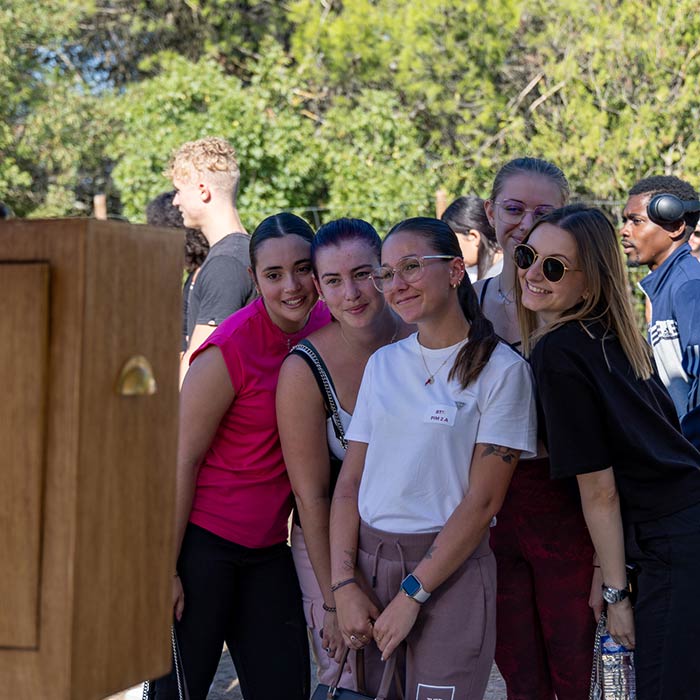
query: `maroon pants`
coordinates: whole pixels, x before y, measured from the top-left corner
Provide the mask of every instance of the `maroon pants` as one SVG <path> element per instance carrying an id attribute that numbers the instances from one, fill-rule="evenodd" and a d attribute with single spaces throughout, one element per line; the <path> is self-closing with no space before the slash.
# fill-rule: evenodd
<path id="1" fill-rule="evenodd" d="M 582 513 L 576 483 L 568 480 L 550 480 L 548 459 L 519 461 L 496 525 L 491 532 L 491 545 L 497 559 L 497 627 L 496 662 L 506 682 L 509 700 L 554 700 L 555 694 L 558 700 L 588 700 L 595 624 L 588 602 L 593 571 L 592 560 L 594 552 Z"/>

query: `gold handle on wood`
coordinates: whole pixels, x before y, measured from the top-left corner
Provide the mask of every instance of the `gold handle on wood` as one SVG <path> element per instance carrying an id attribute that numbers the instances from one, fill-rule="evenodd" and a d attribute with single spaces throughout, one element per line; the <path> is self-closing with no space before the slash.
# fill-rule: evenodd
<path id="1" fill-rule="evenodd" d="M 116 390 L 119 395 L 126 396 L 141 396 L 152 395 L 157 392 L 157 386 L 154 375 L 153 369 L 147 358 L 141 355 L 136 355 L 127 360 L 121 370 L 117 382 Z"/>

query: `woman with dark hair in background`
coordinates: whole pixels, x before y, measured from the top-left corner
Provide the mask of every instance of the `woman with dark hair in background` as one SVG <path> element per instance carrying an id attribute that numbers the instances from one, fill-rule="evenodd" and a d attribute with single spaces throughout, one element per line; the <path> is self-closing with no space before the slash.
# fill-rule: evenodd
<path id="1" fill-rule="evenodd" d="M 162 192 L 148 204 L 146 212 L 147 225 L 183 229 L 185 233 L 185 270 L 187 274 L 183 287 L 183 328 L 181 352 L 185 352 L 188 346 L 187 319 L 189 292 L 196 279 L 199 270 L 209 250 L 209 243 L 200 231 L 185 226 L 181 212 L 172 204 L 176 191 Z"/>
<path id="2" fill-rule="evenodd" d="M 287 212 L 267 218 L 258 226 L 250 240 L 251 271 L 261 297 L 225 320 L 195 352 L 181 391 L 176 510 L 176 573 L 173 579 L 173 602 L 184 673 L 192 700 L 205 700 L 225 641 L 234 662 L 244 697 L 271 700 L 283 697 L 298 700 L 308 699 L 308 647 L 300 592 L 286 536 L 292 504 L 291 489 L 280 448 L 275 409 L 275 394 L 279 369 L 291 346 L 329 321 L 326 306 L 318 306 L 309 256 L 313 232 L 305 221 Z M 178 698 L 176 680 L 174 674 L 157 682 L 156 697 Z"/>
<path id="3" fill-rule="evenodd" d="M 682 436 L 674 404 L 652 366 L 650 350 L 636 327 L 628 291 L 628 283 L 615 229 L 600 210 L 577 206 L 560 208 L 539 220 L 514 252 L 520 284 L 516 289 L 524 353 L 531 357 L 544 423 L 542 427 L 549 449 L 552 477 L 576 478 L 585 517 L 598 557 L 602 595 L 607 604 L 607 627 L 614 640 L 635 651 L 636 691 L 637 700 L 695 700 L 698 696 L 697 666 L 700 610 L 697 600 L 697 583 L 700 578 L 700 453 Z M 631 605 L 625 566 L 626 561 L 638 566 L 636 603 Z"/>
<path id="4" fill-rule="evenodd" d="M 342 219 L 323 225 L 314 237 L 311 252 L 316 287 L 336 322 L 326 325 L 294 347 L 281 368 L 277 396 L 277 412 L 281 443 L 296 502 L 295 524 L 292 530 L 292 551 L 304 601 L 305 614 L 317 663 L 319 683 L 330 685 L 337 676 L 337 665 L 345 646 L 338 628 L 334 597 L 331 591 L 329 536 L 330 502 L 347 444 L 344 435 L 353 412 L 364 368 L 371 354 L 380 347 L 404 338 L 411 330 L 387 305 L 382 294 L 375 289 L 369 274 L 379 265 L 381 241 L 371 224 L 357 219 Z M 340 685 L 347 688 L 355 688 L 355 681 L 347 668 Z"/>
<path id="5" fill-rule="evenodd" d="M 521 459 L 490 537 L 498 567 L 498 626 L 496 662 L 506 682 L 509 700 L 555 700 L 588 700 L 595 622 L 588 603 L 599 609 L 602 605 L 593 548 L 585 524 L 574 479 L 551 482 L 545 449 L 541 448 L 538 459 Z M 515 304 L 516 270 L 512 254 L 537 218 L 564 204 L 569 197 L 569 185 L 561 169 L 546 161 L 530 157 L 516 159 L 505 164 L 498 173 L 485 208 L 505 257 L 502 272 L 496 277 L 477 282 L 475 286 L 484 314 L 491 320 L 498 335 L 517 349 L 522 345 Z"/>
<path id="6" fill-rule="evenodd" d="M 367 690 L 376 693 L 384 660 L 397 652 L 407 698 L 482 698 L 489 680 L 495 642 L 495 562 L 488 543 L 489 522 L 498 510 L 521 452 L 533 454 L 536 445 L 534 405 L 529 366 L 496 337 L 491 323 L 484 318 L 465 270 L 457 237 L 446 223 L 435 219 L 413 218 L 400 223 L 391 230 L 382 244 L 382 265 L 372 273 L 373 281 L 405 323 L 416 323 L 419 333 L 377 350 L 367 363 L 347 437 L 350 445 L 335 490 L 331 513 L 332 583 L 340 628 L 347 644 L 354 649 L 365 647 Z M 406 640 L 405 657 L 398 646 Z"/>
<path id="7" fill-rule="evenodd" d="M 503 265 L 503 253 L 496 239 L 495 231 L 484 210 L 484 200 L 475 195 L 460 196 L 446 208 L 441 217 L 457 235 L 465 264 L 470 281 L 474 282 L 478 279 L 495 276 L 500 273 Z"/>

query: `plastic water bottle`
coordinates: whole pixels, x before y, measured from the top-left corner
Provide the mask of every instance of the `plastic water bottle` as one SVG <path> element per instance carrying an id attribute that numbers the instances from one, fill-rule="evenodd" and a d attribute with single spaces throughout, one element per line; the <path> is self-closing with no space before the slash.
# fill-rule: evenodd
<path id="1" fill-rule="evenodd" d="M 600 638 L 602 661 L 602 672 L 603 690 L 602 699 L 607 700 L 636 700 L 636 682 L 633 651 L 617 643 L 606 631 Z"/>

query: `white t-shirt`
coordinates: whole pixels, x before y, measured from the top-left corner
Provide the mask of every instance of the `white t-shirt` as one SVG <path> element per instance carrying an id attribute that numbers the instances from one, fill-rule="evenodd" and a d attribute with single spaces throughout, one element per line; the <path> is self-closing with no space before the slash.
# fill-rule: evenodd
<path id="1" fill-rule="evenodd" d="M 534 456 L 536 449 L 536 412 L 530 367 L 519 355 L 503 343 L 499 343 L 478 378 L 463 391 L 456 379 L 446 381 L 460 344 L 436 350 L 422 348 L 428 372 L 421 357 L 416 333 L 400 342 L 383 347 L 371 356 L 365 370 L 347 439 L 368 444 L 358 501 L 360 517 L 369 525 L 388 532 L 419 533 L 439 531 L 465 496 L 469 485 L 469 471 L 475 443 L 495 444 L 522 451 L 523 456 Z M 425 385 L 430 372 L 435 372 L 447 357 L 451 358 L 436 372 L 434 384 Z"/>

